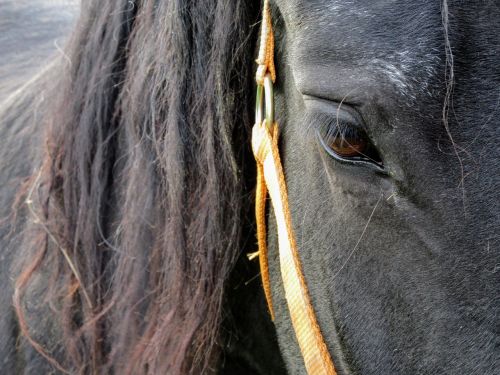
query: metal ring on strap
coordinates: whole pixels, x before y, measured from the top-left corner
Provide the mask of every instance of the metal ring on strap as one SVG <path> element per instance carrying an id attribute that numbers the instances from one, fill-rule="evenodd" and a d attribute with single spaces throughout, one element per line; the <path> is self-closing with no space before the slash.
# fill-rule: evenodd
<path id="1" fill-rule="evenodd" d="M 270 73 L 266 73 L 264 80 L 264 85 L 257 85 L 256 102 L 256 123 L 261 124 L 265 117 L 265 121 L 269 130 L 274 123 L 274 91 L 273 82 Z"/>

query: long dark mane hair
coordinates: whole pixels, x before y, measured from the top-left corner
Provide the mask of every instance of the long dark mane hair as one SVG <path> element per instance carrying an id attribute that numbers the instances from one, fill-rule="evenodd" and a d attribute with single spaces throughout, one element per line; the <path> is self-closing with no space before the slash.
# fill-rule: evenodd
<path id="1" fill-rule="evenodd" d="M 259 1 L 229 0 L 135 0 L 83 0 L 80 18 L 65 50 L 64 64 L 58 66 L 56 87 L 46 119 L 45 151 L 41 166 L 31 178 L 26 200 L 34 217 L 31 253 L 17 280 L 14 301 L 22 333 L 43 356 L 62 372 L 86 374 L 95 373 L 150 374 L 208 373 L 215 368 L 221 343 L 220 328 L 225 287 L 230 273 L 242 251 L 244 218 L 251 209 L 248 185 L 242 180 L 250 161 L 248 142 L 251 120 L 254 48 L 260 7 Z M 61 330 L 60 352 L 56 355 L 32 336 L 26 313 L 27 291 L 41 273 L 47 275 L 39 301 L 49 301 Z"/>

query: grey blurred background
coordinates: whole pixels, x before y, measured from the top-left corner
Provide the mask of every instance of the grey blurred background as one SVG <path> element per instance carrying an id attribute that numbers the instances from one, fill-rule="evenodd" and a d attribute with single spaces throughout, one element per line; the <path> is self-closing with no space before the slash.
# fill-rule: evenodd
<path id="1" fill-rule="evenodd" d="M 55 54 L 60 53 L 66 37 L 68 36 L 78 14 L 78 0 L 0 0 L 0 102 L 30 79 L 35 74 L 42 69 Z"/>

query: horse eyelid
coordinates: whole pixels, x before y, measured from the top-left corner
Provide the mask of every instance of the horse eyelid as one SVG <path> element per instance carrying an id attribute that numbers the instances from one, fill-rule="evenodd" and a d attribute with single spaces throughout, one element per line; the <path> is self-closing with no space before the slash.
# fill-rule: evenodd
<path id="1" fill-rule="evenodd" d="M 335 133 L 340 133 L 340 134 L 348 132 L 350 130 L 355 130 L 360 132 L 364 132 L 364 128 L 357 124 L 352 124 L 344 119 L 337 118 L 329 114 L 313 111 L 306 111 L 303 117 L 302 124 L 305 124 L 305 132 L 307 137 L 313 136 L 316 137 L 317 131 L 328 129 L 328 132 L 332 134 Z"/>

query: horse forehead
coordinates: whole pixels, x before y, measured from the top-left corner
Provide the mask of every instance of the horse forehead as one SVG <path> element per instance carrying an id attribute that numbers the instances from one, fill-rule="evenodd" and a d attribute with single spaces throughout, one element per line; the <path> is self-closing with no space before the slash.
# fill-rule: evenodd
<path id="1" fill-rule="evenodd" d="M 297 1 L 276 0 L 282 14 L 287 28 L 287 54 L 294 68 L 303 69 L 315 66 L 336 65 L 336 69 L 341 66 L 351 69 L 361 68 L 378 76 L 382 76 L 399 92 L 413 97 L 414 86 L 424 90 L 442 62 L 443 53 L 442 44 L 442 22 L 440 14 L 440 6 L 436 1 L 420 2 L 417 7 L 414 2 L 370 1 Z M 296 76 L 303 76 L 300 71 Z"/>
<path id="2" fill-rule="evenodd" d="M 427 27 L 432 26 L 436 20 L 440 20 L 440 12 L 441 6 L 440 2 L 433 0 L 428 0 L 417 2 L 412 1 L 368 0 L 355 1 L 333 0 L 275 0 L 288 24 L 295 28 L 302 26 L 308 27 L 312 26 L 319 29 L 326 29 L 337 28 L 346 31 L 346 36 L 357 30 L 369 31 L 373 34 L 393 34 L 399 24 L 411 32 L 414 28 L 413 22 L 407 22 L 416 20 Z M 431 15 L 438 15 L 437 19 Z"/>
<path id="3" fill-rule="evenodd" d="M 441 81 L 446 60 L 445 37 L 442 12 L 442 1 L 429 0 L 423 1 L 357 0 L 275 0 L 284 18 L 287 34 L 287 44 L 286 53 L 292 67 L 296 70 L 329 66 L 332 71 L 342 68 L 352 71 L 358 69 L 384 77 L 400 92 L 408 96 L 413 96 L 415 92 L 430 92 L 429 87 L 433 81 Z M 482 69 L 479 74 L 486 80 L 498 73 L 498 64 L 490 57 L 498 52 L 498 44 L 493 45 L 487 41 L 496 40 L 500 27 L 496 20 L 499 15 L 499 7 L 491 2 L 481 2 L 464 5 L 461 1 L 447 0 L 450 23 L 447 27 L 454 54 L 460 54 L 461 59 L 471 66 L 477 64 L 487 65 L 488 69 Z M 297 71 L 297 76 L 308 76 L 303 72 Z M 464 42 L 464 30 L 468 30 L 466 40 Z"/>

